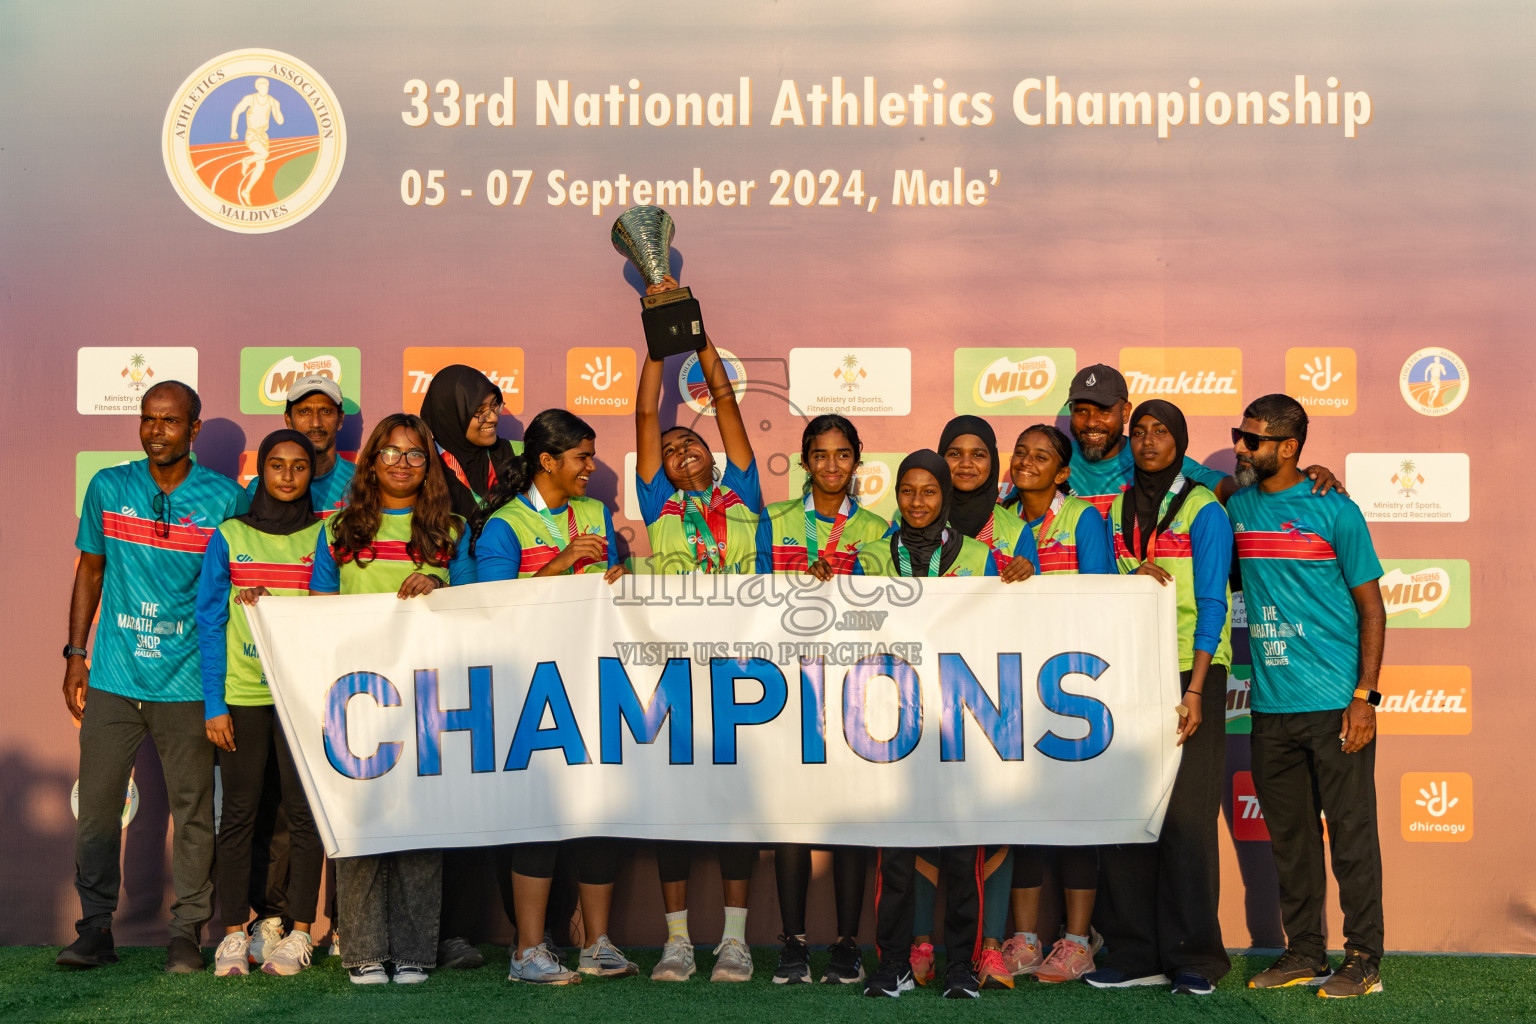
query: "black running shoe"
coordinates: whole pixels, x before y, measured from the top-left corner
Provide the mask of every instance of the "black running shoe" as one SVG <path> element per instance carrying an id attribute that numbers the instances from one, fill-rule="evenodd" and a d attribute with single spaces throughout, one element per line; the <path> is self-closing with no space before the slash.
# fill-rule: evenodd
<path id="1" fill-rule="evenodd" d="M 810 953 L 808 945 L 796 935 L 780 935 L 782 945 L 778 966 L 773 977 L 773 982 L 780 985 L 809 983 L 811 979 L 809 959 Z"/>
<path id="2" fill-rule="evenodd" d="M 854 984 L 865 980 L 862 952 L 854 940 L 845 938 L 829 947 L 830 961 L 826 971 L 820 981 L 825 984 Z"/>
<path id="3" fill-rule="evenodd" d="M 869 997 L 883 997 L 898 998 L 903 991 L 911 991 L 916 987 L 910 963 L 906 960 L 881 961 L 880 967 L 865 981 L 864 994 Z"/>
<path id="4" fill-rule="evenodd" d="M 950 964 L 946 971 L 943 997 L 950 999 L 968 998 L 975 999 L 980 997 L 980 986 L 976 975 L 970 964 L 962 961 Z"/>
<path id="5" fill-rule="evenodd" d="M 440 941 L 438 949 L 438 968 L 468 970 L 482 968 L 485 964 L 484 956 L 477 948 L 462 937 L 451 937 Z"/>
<path id="6" fill-rule="evenodd" d="M 56 959 L 57 965 L 88 968 L 119 962 L 111 930 L 103 928 L 88 928 L 79 935 L 75 942 L 61 950 Z"/>

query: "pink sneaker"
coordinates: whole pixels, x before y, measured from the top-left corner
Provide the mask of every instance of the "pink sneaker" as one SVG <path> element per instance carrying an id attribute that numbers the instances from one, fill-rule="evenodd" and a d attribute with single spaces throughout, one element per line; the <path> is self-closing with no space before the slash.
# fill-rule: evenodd
<path id="1" fill-rule="evenodd" d="M 935 956 L 933 947 L 930 943 L 912 944 L 910 951 L 910 959 L 914 980 L 920 985 L 926 985 L 935 978 Z"/>
<path id="2" fill-rule="evenodd" d="M 1002 957 L 1006 967 L 1012 976 L 1016 976 L 1034 974 L 1044 961 L 1043 953 L 1038 940 L 1030 943 L 1023 934 L 1016 934 L 1006 940 L 1002 948 Z"/>
<path id="3" fill-rule="evenodd" d="M 1094 962 L 1088 947 L 1062 937 L 1056 942 L 1050 955 L 1036 971 L 1035 978 L 1042 983 L 1058 983 L 1077 980 L 1094 968 Z"/>
<path id="4" fill-rule="evenodd" d="M 1013 976 L 1006 967 L 1001 951 L 995 948 L 984 948 L 976 962 L 974 967 L 981 989 L 1011 989 L 1015 986 Z"/>

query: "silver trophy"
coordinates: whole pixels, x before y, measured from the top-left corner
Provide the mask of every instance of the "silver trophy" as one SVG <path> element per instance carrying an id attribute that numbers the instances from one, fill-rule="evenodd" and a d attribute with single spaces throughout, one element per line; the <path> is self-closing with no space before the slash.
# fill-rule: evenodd
<path id="1" fill-rule="evenodd" d="M 642 298 L 642 321 L 650 357 L 659 360 L 674 354 L 702 349 L 706 339 L 699 305 L 688 288 L 681 287 Z M 661 284 L 670 270 L 670 250 L 675 231 L 674 221 L 666 211 L 656 206 L 633 207 L 616 219 L 611 235 L 614 248 L 634 265 L 648 285 Z"/>

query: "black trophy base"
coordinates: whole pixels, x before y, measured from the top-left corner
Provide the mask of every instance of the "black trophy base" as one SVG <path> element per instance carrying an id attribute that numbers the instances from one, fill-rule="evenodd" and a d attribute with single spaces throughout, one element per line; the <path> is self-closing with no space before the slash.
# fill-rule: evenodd
<path id="1" fill-rule="evenodd" d="M 699 302 L 692 297 L 690 289 L 682 287 L 661 293 L 642 297 L 642 322 L 650 358 L 660 360 L 675 354 L 700 351 L 706 342 Z"/>

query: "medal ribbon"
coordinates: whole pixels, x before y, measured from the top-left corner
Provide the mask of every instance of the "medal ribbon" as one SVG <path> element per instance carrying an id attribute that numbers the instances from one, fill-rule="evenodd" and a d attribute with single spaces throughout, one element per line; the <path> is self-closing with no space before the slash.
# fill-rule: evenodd
<path id="1" fill-rule="evenodd" d="M 476 493 L 474 487 L 470 484 L 465 471 L 459 462 L 452 454 L 445 450 L 440 450 L 439 454 L 445 465 L 472 494 Z M 494 464 L 490 464 L 486 490 L 487 495 L 497 482 L 497 477 Z"/>
<path id="2" fill-rule="evenodd" d="M 719 573 L 725 571 L 728 524 L 721 505 L 723 501 L 722 489 L 716 486 L 710 493 L 707 507 L 696 495 L 684 493 L 683 524 L 689 545 L 693 548 L 696 566 L 707 573 Z"/>
<path id="3" fill-rule="evenodd" d="M 1184 476 L 1179 474 L 1161 501 L 1159 509 L 1159 520 L 1166 518 L 1166 513 L 1172 501 L 1185 485 L 1186 481 Z M 1139 518 L 1134 517 L 1133 534 L 1133 545 L 1130 552 L 1133 557 L 1138 557 L 1141 551 Z M 1158 534 L 1156 527 L 1154 527 L 1146 550 L 1147 554 L 1141 565 L 1150 560 L 1155 563 L 1157 538 Z"/>
<path id="4" fill-rule="evenodd" d="M 910 555 L 905 545 L 898 539 L 897 543 L 898 563 L 898 574 L 903 577 L 909 577 L 913 576 Z M 939 574 L 944 539 L 947 535 L 947 528 L 938 547 L 936 547 L 929 560 L 927 575 L 936 578 Z"/>
<path id="5" fill-rule="evenodd" d="M 531 486 L 522 498 L 540 514 L 551 536 L 551 543 L 562 553 L 570 542 L 575 540 L 578 534 L 574 509 L 567 503 L 567 523 L 566 536 L 562 538 L 559 526 L 552 512 L 535 486 Z M 594 559 L 580 559 L 572 565 L 571 574 L 580 574 L 586 566 L 596 563 Z"/>
<path id="6" fill-rule="evenodd" d="M 807 572 L 821 557 L 818 548 L 818 526 L 812 497 L 808 494 L 805 499 L 805 513 L 806 525 L 805 534 L 806 566 Z M 836 516 L 829 535 L 827 551 L 835 554 L 846 522 L 852 510 L 850 499 L 846 495 Z"/>

